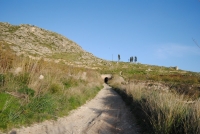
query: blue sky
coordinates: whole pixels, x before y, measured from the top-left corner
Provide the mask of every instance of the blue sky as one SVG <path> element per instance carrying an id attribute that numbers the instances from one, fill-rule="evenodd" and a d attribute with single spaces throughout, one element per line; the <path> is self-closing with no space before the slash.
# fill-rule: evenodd
<path id="1" fill-rule="evenodd" d="M 14 25 L 25 24 L 31 24 L 61 34 L 77 43 L 79 45 L 85 50 L 92 53 L 96 56 L 108 60 L 117 60 L 117 55 L 121 54 L 121 61 L 128 61 L 129 57 L 133 56 L 137 56 L 139 63 L 170 67 L 171 66 L 177 66 L 183 70 L 187 70 L 196 72 L 200 72 L 200 48 L 194 43 L 193 39 L 200 45 L 200 0 L 31 0 L 0 0 L 0 22 L 7 22 Z"/>

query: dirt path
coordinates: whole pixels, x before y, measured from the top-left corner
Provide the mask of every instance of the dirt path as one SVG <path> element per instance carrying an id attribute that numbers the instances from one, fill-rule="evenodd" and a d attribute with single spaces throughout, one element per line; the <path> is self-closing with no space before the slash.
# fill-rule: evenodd
<path id="1" fill-rule="evenodd" d="M 104 84 L 104 87 L 98 94 L 95 98 L 76 110 L 72 111 L 70 115 L 66 117 L 60 118 L 56 121 L 46 121 L 42 123 L 33 125 L 29 127 L 25 128 L 17 129 L 11 131 L 10 133 L 13 134 L 48 134 L 137 134 L 137 128 L 134 122 L 134 118 L 130 113 L 125 104 L 122 100 L 121 97 L 108 86 Z"/>

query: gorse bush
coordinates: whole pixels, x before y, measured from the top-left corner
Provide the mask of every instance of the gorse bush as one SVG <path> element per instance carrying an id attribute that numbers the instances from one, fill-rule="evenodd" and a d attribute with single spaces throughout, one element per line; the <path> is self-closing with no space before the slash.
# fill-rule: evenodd
<path id="1" fill-rule="evenodd" d="M 51 83 L 49 90 L 51 94 L 52 92 L 52 94 L 61 92 L 61 88 L 58 84 L 54 83 L 52 85 Z"/>

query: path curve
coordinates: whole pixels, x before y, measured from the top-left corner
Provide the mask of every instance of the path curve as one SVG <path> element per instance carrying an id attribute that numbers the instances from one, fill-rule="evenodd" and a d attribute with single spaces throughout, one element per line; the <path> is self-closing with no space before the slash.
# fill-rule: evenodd
<path id="1" fill-rule="evenodd" d="M 56 121 L 46 121 L 42 123 L 32 125 L 32 126 L 25 128 L 11 130 L 10 134 L 45 134 L 138 134 L 138 129 L 134 121 L 134 118 L 119 95 L 114 91 L 108 85 L 104 84 L 104 88 L 98 93 L 96 97 L 84 105 L 70 113 L 67 117 L 60 118 Z"/>

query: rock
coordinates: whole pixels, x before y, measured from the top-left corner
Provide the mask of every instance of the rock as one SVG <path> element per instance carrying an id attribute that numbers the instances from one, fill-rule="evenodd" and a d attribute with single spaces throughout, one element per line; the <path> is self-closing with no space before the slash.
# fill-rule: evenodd
<path id="1" fill-rule="evenodd" d="M 14 71 L 14 74 L 17 75 L 21 72 L 22 72 L 22 68 L 21 67 L 17 67 Z"/>
<path id="2" fill-rule="evenodd" d="M 49 58 L 53 60 L 61 59 L 65 62 L 64 60 L 67 59 L 66 61 L 69 62 L 73 60 L 74 63 L 80 66 L 84 66 L 83 63 L 88 65 L 99 64 L 100 66 L 104 64 L 101 59 L 100 59 L 96 57 L 92 54 L 83 50 L 79 45 L 65 37 L 57 33 L 40 28 L 32 25 L 26 24 L 16 25 L 12 25 L 8 23 L 4 23 L 0 22 L 0 40 L 8 46 L 5 47 L 10 47 L 16 54 L 18 56 L 22 54 L 25 56 L 27 56 Z M 75 58 L 72 57 L 77 57 Z"/>
<path id="3" fill-rule="evenodd" d="M 102 73 L 101 78 L 104 79 L 107 77 L 109 79 L 113 78 L 112 77 L 112 74 L 103 74 Z"/>
<path id="4" fill-rule="evenodd" d="M 120 76 L 122 76 L 122 71 L 120 71 Z"/>
<path id="5" fill-rule="evenodd" d="M 41 75 L 39 77 L 40 80 L 44 79 L 44 77 L 45 76 Z"/>
<path id="6" fill-rule="evenodd" d="M 86 80 L 87 78 L 87 72 L 83 72 L 81 76 L 82 81 L 83 80 Z"/>

